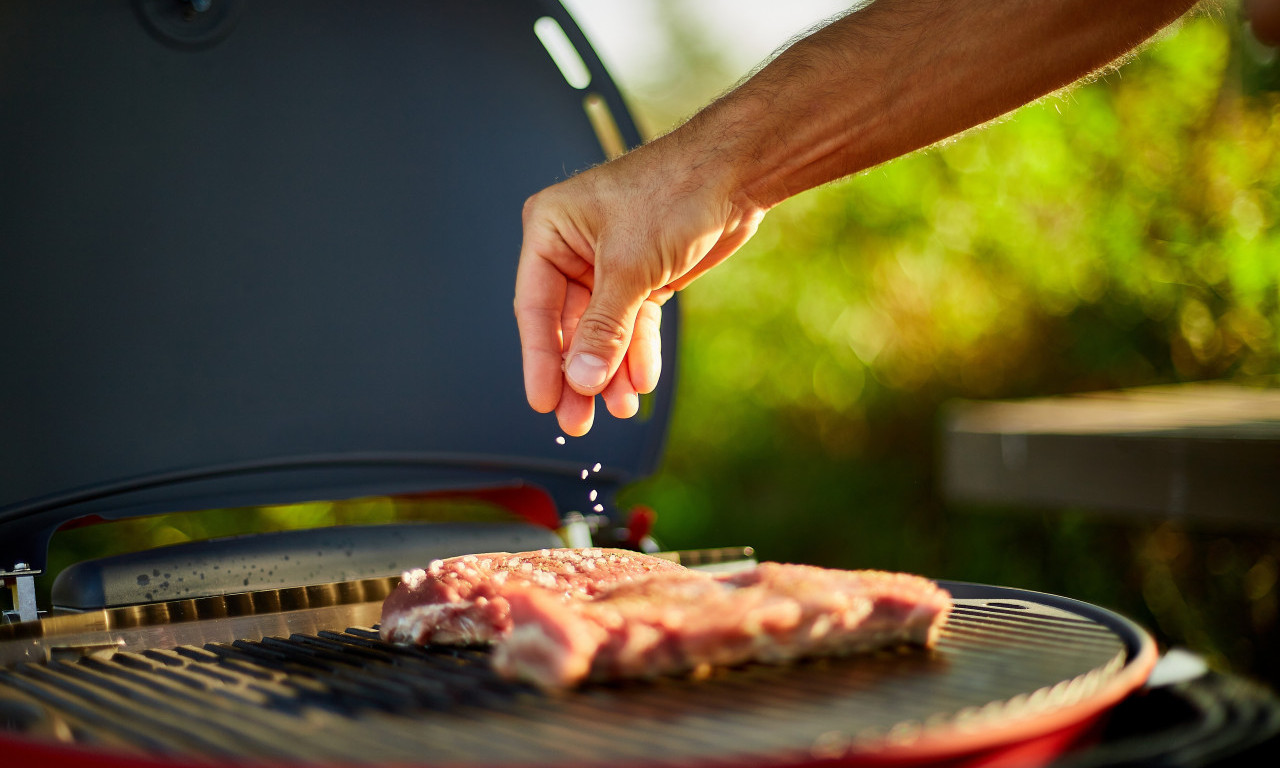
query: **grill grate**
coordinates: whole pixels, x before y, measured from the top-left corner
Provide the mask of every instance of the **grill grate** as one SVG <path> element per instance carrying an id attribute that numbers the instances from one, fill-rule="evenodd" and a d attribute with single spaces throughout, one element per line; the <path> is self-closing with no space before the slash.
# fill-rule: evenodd
<path id="1" fill-rule="evenodd" d="M 995 721 L 1033 717 L 1083 699 L 1105 684 L 1126 663 L 1126 642 L 1104 624 L 1054 609 L 1009 602 L 959 599 L 935 650 L 899 649 L 840 659 L 821 659 L 786 667 L 751 665 L 716 672 L 705 680 L 675 679 L 592 686 L 556 696 L 495 677 L 482 650 L 386 645 L 368 628 L 144 650 L 68 661 L 30 662 L 0 670 L 0 700 L 37 706 L 43 713 L 39 729 L 29 719 L 20 728 L 83 744 L 130 752 L 222 758 L 359 763 L 418 762 L 551 764 L 609 762 L 654 764 L 740 757 L 786 759 L 832 756 L 911 743 L 942 731 L 979 729 Z"/>

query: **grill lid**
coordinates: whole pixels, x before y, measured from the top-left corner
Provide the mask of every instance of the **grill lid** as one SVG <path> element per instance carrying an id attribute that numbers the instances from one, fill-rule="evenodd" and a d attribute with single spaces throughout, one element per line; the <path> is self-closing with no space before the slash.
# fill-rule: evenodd
<path id="1" fill-rule="evenodd" d="M 612 82 L 570 17 L 557 3 L 522 0 L 449 2 L 325 0 L 211 1 L 204 12 L 185 0 L 8 0 L 0 4 L 0 113 L 23 118 L 0 121 L 0 338 L 0 404 L 0 569 L 21 561 L 41 571 L 50 532 L 68 519 L 94 514 L 105 518 L 531 482 L 549 492 L 562 513 L 588 506 L 577 472 L 600 461 L 605 469 L 592 478 L 601 494 L 651 470 L 662 447 L 672 376 L 649 401 L 650 418 L 602 421 L 587 437 L 558 447 L 554 422 L 526 405 L 510 297 L 521 236 L 519 211 L 526 197 L 572 172 L 640 139 Z M 560 28 L 582 61 L 571 85 L 534 29 Z M 663 323 L 664 346 L 674 349 L 676 323 Z"/>

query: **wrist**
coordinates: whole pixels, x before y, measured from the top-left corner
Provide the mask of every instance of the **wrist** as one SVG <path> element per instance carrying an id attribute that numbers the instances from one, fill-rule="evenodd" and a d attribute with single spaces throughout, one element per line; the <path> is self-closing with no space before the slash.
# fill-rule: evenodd
<path id="1" fill-rule="evenodd" d="M 684 195 L 700 197 L 710 205 L 726 210 L 726 219 L 758 218 L 789 195 L 764 186 L 763 151 L 750 128 L 750 122 L 739 105 L 727 106 L 717 102 L 682 125 L 636 152 L 650 151 L 661 160 L 657 165 L 664 177 L 661 182 L 669 189 L 676 189 Z"/>

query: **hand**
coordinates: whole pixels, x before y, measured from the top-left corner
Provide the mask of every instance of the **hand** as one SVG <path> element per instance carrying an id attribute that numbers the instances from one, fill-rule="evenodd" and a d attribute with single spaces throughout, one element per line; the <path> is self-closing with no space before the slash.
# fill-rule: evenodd
<path id="1" fill-rule="evenodd" d="M 515 309 L 523 353 L 524 379 L 528 403 L 539 412 L 555 411 L 562 431 L 577 437 L 588 432 L 594 420 L 594 396 L 601 393 L 611 415 L 626 419 L 638 412 L 638 395 L 655 389 L 661 370 L 660 334 L 661 306 L 668 298 L 737 250 L 755 231 L 765 209 L 732 201 L 732 186 L 712 161 L 702 162 L 680 148 L 674 134 L 533 195 L 523 210 L 524 237 L 516 280 Z"/>

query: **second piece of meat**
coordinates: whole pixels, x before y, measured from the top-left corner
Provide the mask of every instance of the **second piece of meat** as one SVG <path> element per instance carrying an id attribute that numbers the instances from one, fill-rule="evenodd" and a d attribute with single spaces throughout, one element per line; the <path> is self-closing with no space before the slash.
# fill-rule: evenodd
<path id="1" fill-rule="evenodd" d="M 550 689 L 568 687 L 584 680 L 648 677 L 753 661 L 782 662 L 806 656 L 853 653 L 901 643 L 932 646 L 951 606 L 950 595 L 928 579 L 911 575 L 871 571 L 840 571 L 811 566 L 764 563 L 747 571 L 713 576 L 688 571 L 663 573 L 605 588 L 588 601 L 565 601 L 541 589 L 506 589 L 512 630 L 495 644 L 494 667 L 501 674 Z"/>

